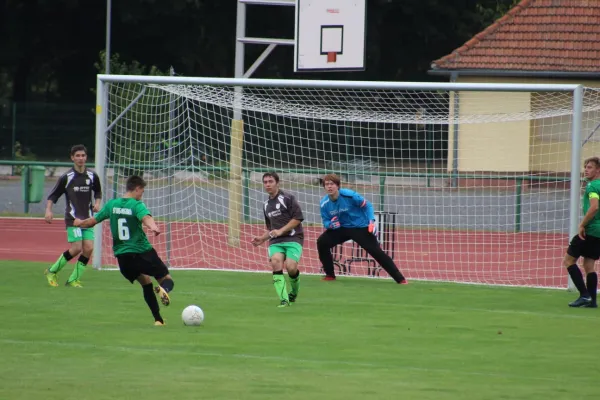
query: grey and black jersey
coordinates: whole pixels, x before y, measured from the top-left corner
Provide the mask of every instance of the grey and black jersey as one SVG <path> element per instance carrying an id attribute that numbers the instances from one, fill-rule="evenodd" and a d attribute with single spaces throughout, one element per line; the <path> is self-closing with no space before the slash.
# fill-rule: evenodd
<path id="1" fill-rule="evenodd" d="M 266 225 L 268 230 L 274 230 L 282 228 L 293 219 L 303 221 L 304 219 L 301 208 L 296 199 L 293 195 L 284 192 L 280 190 L 274 198 L 270 198 L 265 202 L 263 207 Z M 294 229 L 279 237 L 270 239 L 270 244 L 286 242 L 296 242 L 303 246 L 304 235 L 302 223 Z"/>
<path id="2" fill-rule="evenodd" d="M 47 198 L 55 204 L 64 193 L 66 206 L 65 213 L 65 222 L 67 227 L 71 227 L 75 218 L 84 219 L 89 218 L 93 215 L 92 211 L 93 199 L 100 199 L 102 196 L 100 180 L 97 174 L 93 171 L 86 169 L 83 173 L 79 173 L 72 168 L 61 176 Z"/>

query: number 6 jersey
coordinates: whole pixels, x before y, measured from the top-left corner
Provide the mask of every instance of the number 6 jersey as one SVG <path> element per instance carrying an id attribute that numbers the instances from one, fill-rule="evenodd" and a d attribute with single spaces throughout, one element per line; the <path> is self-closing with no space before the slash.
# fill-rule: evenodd
<path id="1" fill-rule="evenodd" d="M 109 218 L 111 232 L 113 239 L 113 251 L 115 256 L 130 253 L 140 254 L 152 249 L 152 245 L 149 242 L 145 233 L 141 222 L 144 217 L 151 214 L 143 202 L 132 198 L 119 198 L 108 201 L 100 211 L 95 216 L 96 221 L 99 223 Z"/>

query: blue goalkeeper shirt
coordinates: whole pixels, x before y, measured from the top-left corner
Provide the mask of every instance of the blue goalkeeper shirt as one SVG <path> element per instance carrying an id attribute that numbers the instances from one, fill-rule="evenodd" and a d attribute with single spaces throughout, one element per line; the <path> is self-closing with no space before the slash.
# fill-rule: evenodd
<path id="1" fill-rule="evenodd" d="M 328 230 L 331 224 L 331 218 L 337 216 L 341 226 L 345 228 L 363 228 L 368 226 L 370 221 L 375 220 L 374 210 L 372 204 L 363 197 L 354 191 L 349 189 L 340 189 L 338 198 L 333 202 L 328 195 L 324 196 L 320 203 L 321 215 L 324 227 Z"/>

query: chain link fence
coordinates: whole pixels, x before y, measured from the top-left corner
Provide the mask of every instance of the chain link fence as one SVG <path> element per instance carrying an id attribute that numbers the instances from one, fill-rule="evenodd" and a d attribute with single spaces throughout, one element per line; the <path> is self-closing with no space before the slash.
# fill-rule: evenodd
<path id="1" fill-rule="evenodd" d="M 93 103 L 85 104 L 44 103 L 30 102 L 24 103 L 0 100 L 0 159 L 11 160 L 68 161 L 69 150 L 72 145 L 81 143 L 87 146 L 92 158 L 95 138 L 95 116 L 93 112 Z"/>

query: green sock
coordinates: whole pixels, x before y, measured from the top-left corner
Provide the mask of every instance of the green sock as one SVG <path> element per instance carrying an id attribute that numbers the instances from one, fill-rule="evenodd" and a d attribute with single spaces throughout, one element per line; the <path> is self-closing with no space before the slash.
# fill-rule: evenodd
<path id="1" fill-rule="evenodd" d="M 273 282 L 276 292 L 282 301 L 284 300 L 289 302 L 289 297 L 287 291 L 286 283 L 285 278 L 282 271 L 278 271 L 273 273 Z"/>
<path id="2" fill-rule="evenodd" d="M 58 273 L 68 262 L 68 261 L 62 253 L 61 255 L 57 261 L 48 269 L 52 273 Z"/>
<path id="3" fill-rule="evenodd" d="M 299 278 L 300 280 L 300 272 L 298 271 L 296 276 L 292 278 L 291 276 L 289 277 L 290 281 L 291 291 L 294 295 L 298 295 L 298 294 L 300 283 Z"/>
<path id="4" fill-rule="evenodd" d="M 77 262 L 73 271 L 68 280 L 68 282 L 79 281 L 81 278 L 88 262 L 89 260 L 88 258 L 84 256 L 80 256 Z"/>

